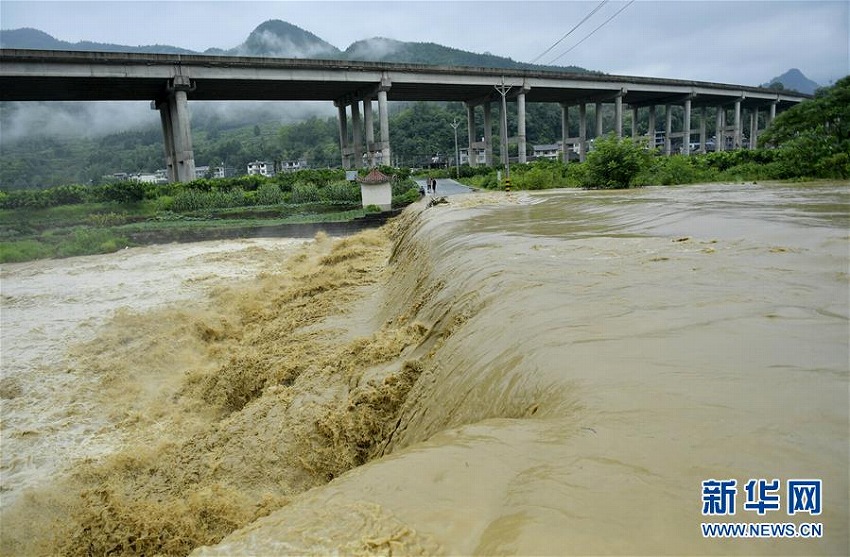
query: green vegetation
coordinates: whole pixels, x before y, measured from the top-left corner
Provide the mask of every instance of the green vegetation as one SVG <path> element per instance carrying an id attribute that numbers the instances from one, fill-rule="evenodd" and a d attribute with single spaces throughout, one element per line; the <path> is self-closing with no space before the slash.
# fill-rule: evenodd
<path id="1" fill-rule="evenodd" d="M 220 180 L 200 179 L 186 184 L 148 185 L 135 182 L 111 182 L 0 191 L 0 262 L 107 252 L 146 241 L 199 236 L 204 230 L 241 230 L 284 223 L 344 220 L 364 215 L 357 186 L 346 182 L 342 169 L 319 169 L 279 175 L 273 178 L 242 176 Z M 558 187 L 615 188 L 705 182 L 780 179 L 850 179 L 850 75 L 832 87 L 820 90 L 815 97 L 779 115 L 760 137 L 760 149 L 716 152 L 703 155 L 661 157 L 641 144 L 608 136 L 596 139 L 585 163 L 550 161 L 511 165 L 512 188 L 530 190 Z M 199 132 L 198 150 L 212 160 L 233 160 L 258 151 L 293 158 L 307 151 L 319 159 L 338 160 L 336 120 L 314 118 L 293 126 L 256 125 L 227 134 L 211 122 Z M 456 119 L 465 120 L 464 107 L 458 103 L 411 103 L 394 114 L 391 139 L 396 159 L 419 166 L 434 153 L 452 153 L 455 146 L 450 124 Z M 145 161 L 150 150 L 139 137 L 160 141 L 159 134 L 140 133 L 106 137 L 90 146 L 89 161 L 104 159 Z M 529 143 L 552 141 L 559 132 L 557 106 L 528 105 Z M 393 178 L 393 203 L 397 208 L 416 200 L 420 194 L 407 169 L 380 168 Z M 460 181 L 477 188 L 502 189 L 496 175 L 501 167 L 460 167 Z M 4 163 L 0 168 L 0 182 L 6 187 L 31 174 L 36 166 L 4 151 Z M 87 151 L 82 140 L 72 145 L 46 139 L 47 151 L 38 151 L 47 157 L 74 158 Z M 427 171 L 434 177 L 454 177 L 455 168 Z M 93 165 L 83 173 L 89 175 L 103 166 Z M 157 142 L 155 159 L 159 164 L 161 148 Z"/>
<path id="2" fill-rule="evenodd" d="M 804 102 L 778 116 L 773 123 L 760 137 L 761 148 L 664 157 L 639 142 L 609 136 L 596 139 L 585 163 L 564 164 L 558 161 L 537 161 L 531 164 L 511 164 L 511 188 L 533 190 L 559 187 L 622 188 L 650 185 L 661 185 L 754 180 L 813 179 L 850 179 L 850 75 L 832 87 L 820 90 L 812 100 Z M 503 168 L 476 167 L 472 169 L 461 167 L 461 181 L 474 188 L 501 189 L 504 185 L 497 182 L 497 171 Z M 453 176 L 454 169 L 429 173 L 442 177 Z"/>
<path id="3" fill-rule="evenodd" d="M 778 115 L 772 124 L 761 136 L 762 144 L 776 147 L 778 167 L 777 171 L 785 177 L 804 176 L 813 176 L 829 178 L 850 178 L 850 76 L 846 76 L 831 87 L 818 90 L 813 100 L 802 103 Z"/>
<path id="4" fill-rule="evenodd" d="M 360 187 L 346 181 L 343 170 L 306 170 L 273 177 L 251 176 L 223 179 L 200 179 L 184 184 L 151 185 L 134 182 L 118 182 L 95 186 L 71 185 L 38 190 L 20 190 L 0 193 L 0 262 L 19 262 L 33 259 L 113 252 L 127 246 L 156 242 L 223 237 L 247 234 L 256 229 L 291 224 L 351 221 L 372 211 L 361 208 Z M 392 177 L 393 205 L 399 207 L 419 199 L 418 188 L 407 170 L 381 169 Z"/>
<path id="5" fill-rule="evenodd" d="M 594 143 L 594 148 L 587 156 L 584 177 L 584 185 L 605 189 L 629 187 L 638 184 L 638 176 L 650 167 L 652 160 L 652 156 L 644 144 L 627 139 L 618 139 L 613 134 L 604 138 L 598 138 Z"/>
<path id="6" fill-rule="evenodd" d="M 850 168 L 820 163 L 801 165 L 795 161 L 802 156 L 794 151 L 786 152 L 780 149 L 741 150 L 690 156 L 674 155 L 667 157 L 654 154 L 628 139 L 620 140 L 611 137 L 595 141 L 597 150 L 590 152 L 585 163 L 571 162 L 567 164 L 553 160 L 542 160 L 524 164 L 512 164 L 510 169 L 512 190 L 535 190 L 566 187 L 580 187 L 592 189 L 615 189 L 655 185 L 668 185 L 713 182 L 735 182 L 765 180 L 838 178 L 843 179 L 850 177 Z M 497 172 L 501 171 L 504 180 L 504 168 L 499 167 L 476 167 L 474 174 L 462 170 L 460 181 L 471 187 L 485 189 L 502 189 L 505 185 L 497 180 Z M 454 177 L 454 168 L 447 171 L 430 171 L 429 175 L 440 177 Z M 810 172 L 796 173 L 793 168 L 816 169 Z M 834 158 L 844 161 L 840 155 Z"/>

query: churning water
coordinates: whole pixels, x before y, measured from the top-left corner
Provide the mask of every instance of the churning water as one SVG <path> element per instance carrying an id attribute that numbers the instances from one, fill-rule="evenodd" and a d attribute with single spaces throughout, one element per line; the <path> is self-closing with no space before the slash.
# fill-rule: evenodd
<path id="1" fill-rule="evenodd" d="M 850 281 L 850 189 L 847 184 L 713 185 L 598 192 L 562 190 L 531 195 L 472 194 L 432 208 L 413 207 L 389 226 L 337 241 L 321 237 L 301 247 L 276 239 L 253 245 L 217 243 L 187 259 L 185 246 L 140 248 L 109 256 L 3 267 L 2 553 L 331 554 L 848 554 L 850 429 L 848 285 Z M 822 523 L 822 538 L 715 539 L 702 537 L 702 522 Z M 785 488 L 790 479 L 822 479 L 822 515 L 790 514 Z M 736 515 L 706 516 L 704 480 L 737 480 Z M 744 507 L 750 479 L 780 480 L 779 509 L 761 515 Z"/>

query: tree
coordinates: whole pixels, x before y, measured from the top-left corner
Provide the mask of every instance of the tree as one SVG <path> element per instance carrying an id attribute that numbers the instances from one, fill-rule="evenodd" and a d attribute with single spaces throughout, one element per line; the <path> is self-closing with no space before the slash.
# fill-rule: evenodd
<path id="1" fill-rule="evenodd" d="M 783 173 L 786 177 L 797 176 L 850 178 L 850 76 L 846 76 L 831 87 L 818 90 L 813 99 L 805 101 L 780 114 L 760 137 L 762 145 L 777 147 L 779 151 L 778 159 L 783 166 Z"/>
<path id="2" fill-rule="evenodd" d="M 619 139 L 613 134 L 594 140 L 594 150 L 589 153 L 586 160 L 587 172 L 585 185 L 589 187 L 607 189 L 627 188 L 635 184 L 635 178 L 651 164 L 652 156 L 641 142 L 636 142 L 629 138 L 625 139 Z"/>

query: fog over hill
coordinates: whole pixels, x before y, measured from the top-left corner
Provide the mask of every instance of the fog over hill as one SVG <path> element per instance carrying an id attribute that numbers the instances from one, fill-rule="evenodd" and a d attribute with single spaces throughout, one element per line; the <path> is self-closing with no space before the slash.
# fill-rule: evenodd
<path id="1" fill-rule="evenodd" d="M 257 26 L 241 44 L 230 48 L 211 48 L 202 53 L 168 45 L 131 46 L 84 41 L 73 43 L 61 40 L 39 30 L 29 28 L 0 31 L 0 48 L 19 48 L 23 49 L 121 52 L 138 52 L 330 59 L 509 68 L 546 68 L 516 62 L 511 59 L 486 53 L 478 54 L 436 44 L 407 42 L 381 38 L 374 38 L 357 41 L 343 51 L 310 32 L 280 20 L 269 20 Z M 7 142 L 33 136 L 63 137 L 86 136 L 91 137 L 158 124 L 158 117 L 150 111 L 146 103 L 111 102 L 94 104 L 83 102 L 67 103 L 4 103 L 0 110 L 0 123 L 3 127 L 2 141 Z M 237 123 L 244 123 L 252 118 L 261 121 L 275 120 L 289 122 L 317 114 L 334 114 L 333 106 L 327 105 L 326 110 L 314 103 L 248 103 L 222 103 L 192 103 L 191 112 L 198 125 L 212 118 Z M 587 72 L 584 68 L 570 67 L 552 68 L 562 71 Z"/>
<path id="2" fill-rule="evenodd" d="M 242 43 L 234 47 L 218 47 L 199 52 L 168 45 L 131 46 L 85 41 L 74 43 L 61 40 L 39 30 L 30 28 L 9 30 L 0 30 L 0 48 L 7 48 L 88 51 L 125 52 L 142 52 L 188 54 L 229 55 L 292 58 L 307 58 L 410 63 L 505 68 L 545 69 L 561 71 L 584 72 L 590 71 L 576 66 L 544 66 L 525 63 L 487 53 L 475 53 L 433 43 L 408 42 L 376 37 L 356 41 L 343 51 L 312 33 L 290 23 L 279 20 L 268 20 L 256 27 Z"/>
<path id="3" fill-rule="evenodd" d="M 342 52 L 334 46 L 313 34 L 287 22 L 276 20 L 269 20 L 258 26 L 241 45 L 223 53 L 247 56 L 264 56 L 271 57 L 294 58 L 337 59 L 342 57 Z"/>

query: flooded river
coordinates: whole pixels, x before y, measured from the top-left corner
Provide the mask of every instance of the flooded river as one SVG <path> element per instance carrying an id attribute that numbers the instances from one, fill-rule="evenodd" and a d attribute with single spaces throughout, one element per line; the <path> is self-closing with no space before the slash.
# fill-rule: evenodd
<path id="1" fill-rule="evenodd" d="M 530 194 L 471 194 L 431 208 L 413 207 L 389 226 L 338 241 L 267 240 L 138 248 L 107 256 L 11 265 L 2 268 L 2 553 L 239 555 L 318 554 L 584 555 L 591 554 L 748 554 L 847 555 L 850 465 L 850 184 L 757 185 L 741 184 L 654 188 L 609 192 L 561 190 Z M 703 525 L 746 524 L 746 537 L 710 537 Z"/>

